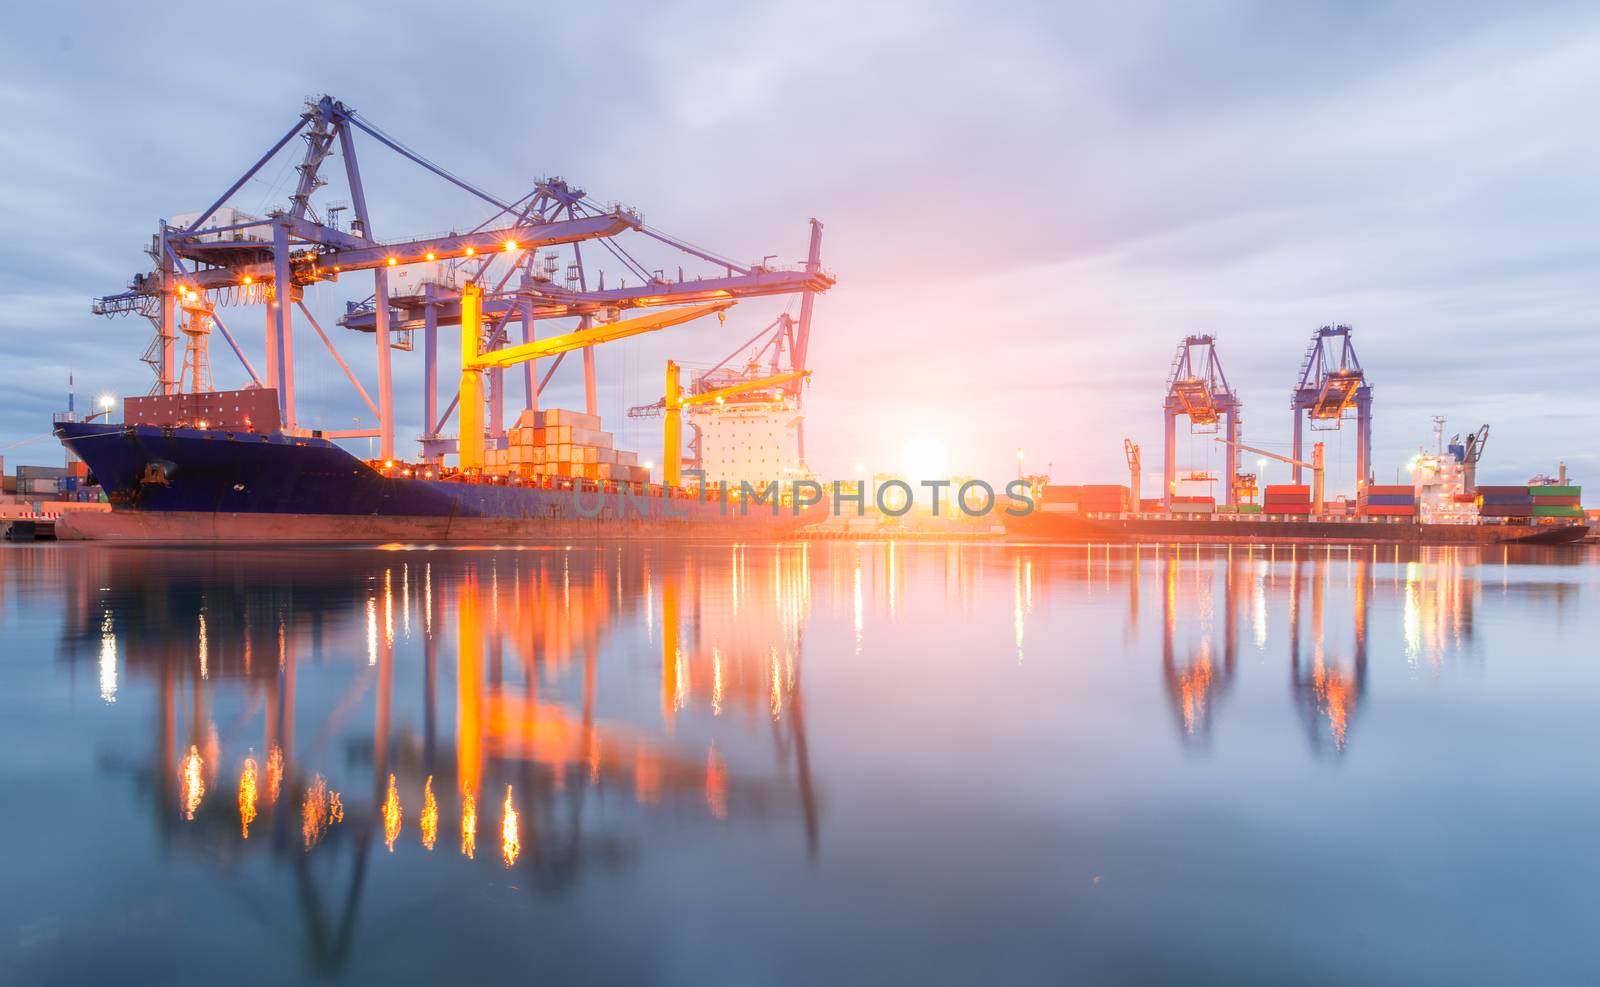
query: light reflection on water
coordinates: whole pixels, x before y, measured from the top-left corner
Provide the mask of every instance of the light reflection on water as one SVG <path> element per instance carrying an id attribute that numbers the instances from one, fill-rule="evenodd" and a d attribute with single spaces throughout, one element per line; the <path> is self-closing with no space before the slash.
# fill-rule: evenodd
<path id="1" fill-rule="evenodd" d="M 0 830 L 0 858 L 16 892 L 0 905 L 0 959 L 31 983 L 84 982 L 134 970 L 153 978 L 279 983 L 321 974 L 350 982 L 539 973 L 579 980 L 673 982 L 1047 982 L 1204 976 L 1223 979 L 1491 979 L 1536 969 L 1558 979 L 1597 960 L 1586 931 L 1600 871 L 1587 847 L 1600 810 L 1591 776 L 1600 676 L 1587 660 L 1600 619 L 1579 606 L 1596 588 L 1592 552 L 1319 547 L 1050 547 L 825 542 L 787 545 L 592 544 L 532 549 L 187 551 L 54 545 L 0 551 L 0 595 L 8 653 L 0 669 L 0 784 L 17 806 Z M 170 955 L 152 946 L 198 928 L 212 948 Z"/>

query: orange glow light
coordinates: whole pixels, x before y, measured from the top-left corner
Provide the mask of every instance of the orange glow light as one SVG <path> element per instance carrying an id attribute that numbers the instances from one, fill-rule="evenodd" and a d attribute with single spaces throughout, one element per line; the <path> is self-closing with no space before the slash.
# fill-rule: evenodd
<path id="1" fill-rule="evenodd" d="M 319 774 L 314 777 L 313 782 L 307 790 L 302 803 L 302 831 L 305 847 L 308 851 L 319 842 L 332 825 L 342 822 L 344 813 L 340 794 L 328 787 L 324 778 Z"/>
<path id="2" fill-rule="evenodd" d="M 257 786 L 258 774 L 257 763 L 254 758 L 246 758 L 240 779 L 238 793 L 238 804 L 240 813 L 242 838 L 248 839 L 250 823 L 257 817 Z"/>
<path id="3" fill-rule="evenodd" d="M 275 804 L 279 796 L 284 770 L 284 757 L 280 747 L 273 745 L 267 759 L 267 804 Z"/>
<path id="4" fill-rule="evenodd" d="M 506 795 L 503 805 L 502 836 L 502 856 L 506 866 L 511 868 L 520 854 L 520 840 L 518 827 L 519 817 L 513 803 L 511 786 L 507 785 Z"/>
<path id="5" fill-rule="evenodd" d="M 391 773 L 389 777 L 388 789 L 383 808 L 385 840 L 388 850 L 392 853 L 401 828 L 402 814 L 397 792 L 395 775 Z"/>
<path id="6" fill-rule="evenodd" d="M 466 247 L 464 252 L 465 256 L 470 257 L 475 255 L 475 248 L 470 246 Z"/>
<path id="7" fill-rule="evenodd" d="M 439 813 L 437 801 L 432 789 L 432 775 L 426 778 L 425 784 L 424 803 L 420 818 L 420 823 L 423 845 L 427 850 L 432 851 L 436 845 Z"/>
<path id="8" fill-rule="evenodd" d="M 397 259 L 393 257 L 389 257 L 387 260 L 387 265 L 392 267 L 397 265 Z"/>
<path id="9" fill-rule="evenodd" d="M 517 241 L 508 239 L 504 244 L 504 248 L 507 252 L 511 252 L 517 250 Z"/>
<path id="10" fill-rule="evenodd" d="M 183 761 L 181 767 L 181 791 L 186 820 L 193 820 L 205 792 L 205 786 L 202 774 L 204 764 L 196 745 L 191 745 L 190 751 Z"/>
<path id="11" fill-rule="evenodd" d="M 475 838 L 477 822 L 475 798 L 471 792 L 463 793 L 461 848 L 461 853 L 470 859 L 475 857 Z"/>

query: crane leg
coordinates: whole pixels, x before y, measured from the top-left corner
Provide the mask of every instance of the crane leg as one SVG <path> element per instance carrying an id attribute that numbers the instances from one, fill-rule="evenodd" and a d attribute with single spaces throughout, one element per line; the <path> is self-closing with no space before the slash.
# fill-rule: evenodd
<path id="1" fill-rule="evenodd" d="M 438 318 L 435 297 L 435 285 L 429 283 L 424 286 L 424 437 L 433 437 L 437 421 L 438 387 Z"/>
<path id="2" fill-rule="evenodd" d="M 1296 406 L 1293 411 L 1294 418 L 1292 459 L 1303 460 L 1303 428 L 1304 410 Z M 1302 481 L 1302 468 L 1296 464 L 1292 469 L 1292 483 L 1299 485 Z"/>
<path id="3" fill-rule="evenodd" d="M 529 360 L 523 368 L 525 391 L 525 409 L 531 411 L 537 409 L 537 386 L 536 361 Z M 524 344 L 532 343 L 534 336 L 534 324 L 531 301 L 524 300 L 521 312 L 521 337 Z"/>
<path id="4" fill-rule="evenodd" d="M 1371 473 L 1371 394 L 1358 395 L 1357 404 L 1357 425 L 1356 466 L 1357 470 L 1356 493 L 1358 500 L 1364 495 Z"/>
<path id="5" fill-rule="evenodd" d="M 1223 493 L 1225 506 L 1235 504 L 1233 483 L 1238 471 L 1238 419 L 1236 410 L 1231 408 L 1226 413 L 1226 421 L 1225 426 L 1227 441 L 1225 449 L 1225 472 Z"/>
<path id="6" fill-rule="evenodd" d="M 377 372 L 379 388 L 379 457 L 386 460 L 391 459 L 395 456 L 394 402 L 393 396 L 392 355 L 389 332 L 389 313 L 386 269 L 377 267 L 374 274 L 375 284 L 375 336 L 377 348 Z"/>
<path id="7" fill-rule="evenodd" d="M 669 488 L 679 486 L 681 481 L 681 412 L 678 364 L 668 360 L 666 375 L 664 428 L 663 433 L 663 482 Z"/>
<path id="8" fill-rule="evenodd" d="M 1167 408 L 1164 418 L 1164 447 L 1162 500 L 1164 505 L 1170 508 L 1175 491 L 1176 453 L 1176 435 L 1175 431 L 1176 413 L 1173 409 Z"/>

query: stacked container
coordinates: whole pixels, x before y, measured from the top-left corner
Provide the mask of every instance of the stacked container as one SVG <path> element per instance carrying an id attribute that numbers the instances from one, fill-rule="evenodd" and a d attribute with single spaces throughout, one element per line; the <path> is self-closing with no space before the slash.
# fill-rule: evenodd
<path id="1" fill-rule="evenodd" d="M 1583 518 L 1584 514 L 1581 505 L 1581 487 L 1574 485 L 1537 485 L 1528 488 L 1532 503 L 1533 516 L 1537 518 Z"/>
<path id="2" fill-rule="evenodd" d="M 1074 514 L 1079 512 L 1082 487 L 1074 485 L 1045 485 L 1041 493 L 1041 509 L 1047 513 L 1061 513 Z"/>
<path id="3" fill-rule="evenodd" d="M 1300 515 L 1309 516 L 1311 512 L 1311 489 L 1309 485 L 1296 484 L 1268 485 L 1265 489 L 1263 509 L 1265 514 L 1286 515 Z"/>
<path id="4" fill-rule="evenodd" d="M 1525 519 L 1533 517 L 1534 503 L 1528 486 L 1478 486 L 1477 491 L 1477 502 L 1480 516 L 1484 518 L 1505 519 Z"/>
<path id="5" fill-rule="evenodd" d="M 1364 491 L 1364 511 L 1367 516 L 1380 517 L 1390 516 L 1397 517 L 1415 517 L 1417 512 L 1417 501 L 1414 487 L 1409 485 L 1368 485 Z"/>
<path id="6" fill-rule="evenodd" d="M 508 448 L 490 452 L 490 470 L 527 476 L 579 478 L 591 480 L 649 483 L 649 470 L 638 465 L 637 454 L 614 449 L 612 434 L 601 429 L 599 417 L 560 408 L 542 412 L 524 411 L 507 434 Z"/>
<path id="7" fill-rule="evenodd" d="M 1093 514 L 1119 514 L 1129 511 L 1129 488 L 1124 485 L 1083 485 L 1080 491 L 1079 505 L 1082 512 Z"/>
<path id="8" fill-rule="evenodd" d="M 1210 496 L 1181 496 L 1173 495 L 1171 505 L 1171 512 L 1175 514 L 1211 514 L 1216 512 L 1215 498 Z"/>

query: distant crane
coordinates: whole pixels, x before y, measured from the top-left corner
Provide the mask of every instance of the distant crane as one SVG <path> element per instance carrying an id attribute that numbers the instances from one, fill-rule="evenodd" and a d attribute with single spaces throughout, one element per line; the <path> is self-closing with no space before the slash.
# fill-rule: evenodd
<path id="1" fill-rule="evenodd" d="M 1129 438 L 1124 438 L 1125 456 L 1130 473 L 1130 505 L 1134 511 L 1138 511 L 1141 497 L 1141 454 L 1140 447 Z"/>
<path id="2" fill-rule="evenodd" d="M 1490 429 L 1488 424 L 1484 424 L 1477 432 L 1468 435 L 1465 440 L 1462 460 L 1464 469 L 1463 474 L 1463 485 L 1465 493 L 1475 493 L 1477 468 L 1488 439 Z"/>
<path id="3" fill-rule="evenodd" d="M 1351 343 L 1351 327 L 1347 325 L 1322 326 L 1314 332 L 1304 358 L 1299 381 L 1291 396 L 1291 409 L 1294 417 L 1293 436 L 1293 458 L 1303 459 L 1303 431 L 1305 420 L 1309 418 L 1313 430 L 1338 430 L 1353 409 L 1356 419 L 1356 496 L 1361 497 L 1371 476 L 1372 391 Z M 1294 465 L 1293 482 L 1301 483 L 1301 465 Z"/>
<path id="4" fill-rule="evenodd" d="M 1242 403 L 1229 386 L 1216 351 L 1215 338 L 1211 335 L 1192 335 L 1180 342 L 1170 370 L 1164 407 L 1164 424 L 1163 503 L 1170 507 L 1176 488 L 1176 420 L 1179 414 L 1189 418 L 1191 433 L 1215 433 L 1222 422 L 1226 438 L 1226 475 L 1231 477 L 1237 473 L 1237 449 Z M 1224 490 L 1225 503 L 1233 503 L 1232 487 L 1230 483 Z"/>
<path id="5" fill-rule="evenodd" d="M 1288 464 L 1296 468 L 1297 473 L 1300 468 L 1312 469 L 1313 473 L 1312 511 L 1314 516 L 1320 516 L 1324 513 L 1325 493 L 1324 443 L 1314 442 L 1312 460 L 1308 462 L 1239 443 L 1233 443 L 1219 436 L 1216 441 L 1220 443 L 1226 443 L 1239 450 L 1250 452 Z"/>

